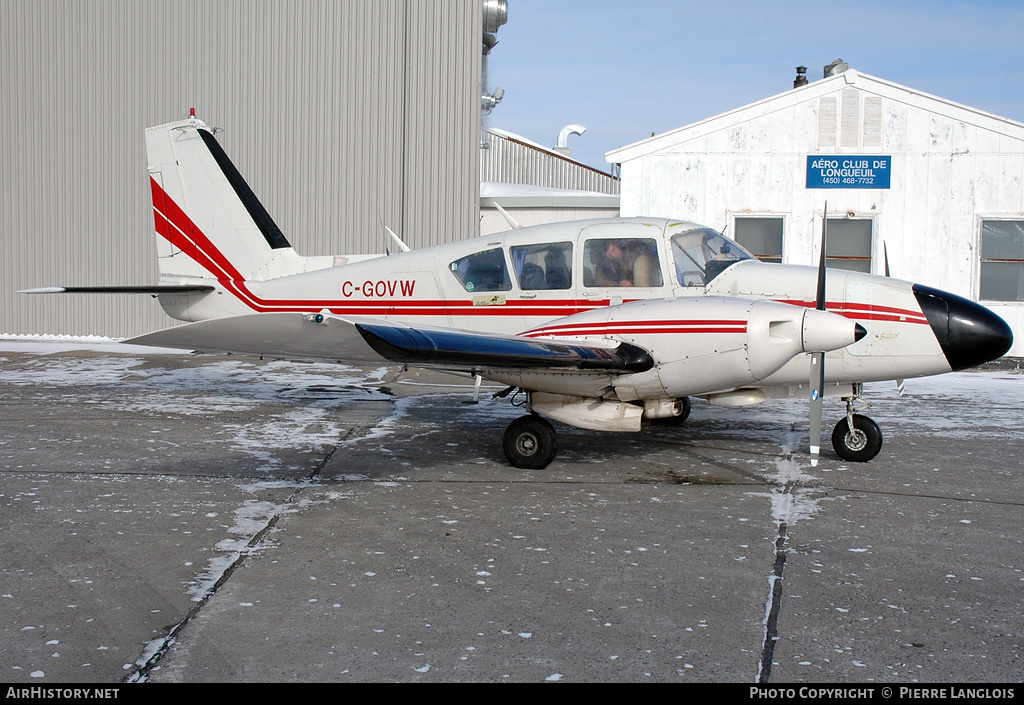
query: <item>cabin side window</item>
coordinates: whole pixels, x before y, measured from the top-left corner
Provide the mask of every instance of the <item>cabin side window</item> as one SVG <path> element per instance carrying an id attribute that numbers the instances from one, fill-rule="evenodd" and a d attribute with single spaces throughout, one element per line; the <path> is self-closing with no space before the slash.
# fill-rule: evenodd
<path id="1" fill-rule="evenodd" d="M 650 288 L 664 286 L 656 240 L 644 238 L 621 238 L 619 239 L 590 239 L 584 245 L 585 278 L 584 285 L 590 287 L 608 288 L 621 287 L 637 287 Z"/>
<path id="2" fill-rule="evenodd" d="M 507 291 L 512 288 L 503 252 L 500 248 L 472 254 L 450 263 L 449 269 L 462 285 L 467 292 L 482 292 Z"/>
<path id="3" fill-rule="evenodd" d="M 525 291 L 540 290 L 563 290 L 570 289 L 572 285 L 571 263 L 572 259 L 572 244 L 566 242 L 519 246 L 510 247 L 513 266 L 520 288 Z"/>

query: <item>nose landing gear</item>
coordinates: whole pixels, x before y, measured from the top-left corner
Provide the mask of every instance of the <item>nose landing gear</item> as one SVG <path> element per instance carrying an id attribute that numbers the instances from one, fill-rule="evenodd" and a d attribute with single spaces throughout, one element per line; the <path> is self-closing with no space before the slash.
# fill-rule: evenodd
<path id="1" fill-rule="evenodd" d="M 847 406 L 847 414 L 845 418 L 839 421 L 833 429 L 832 440 L 834 450 L 842 459 L 852 462 L 867 462 L 874 458 L 880 451 L 883 440 L 880 428 L 873 420 L 865 416 L 854 413 L 854 402 L 859 396 L 861 385 L 857 385 L 855 397 L 846 398 Z"/>

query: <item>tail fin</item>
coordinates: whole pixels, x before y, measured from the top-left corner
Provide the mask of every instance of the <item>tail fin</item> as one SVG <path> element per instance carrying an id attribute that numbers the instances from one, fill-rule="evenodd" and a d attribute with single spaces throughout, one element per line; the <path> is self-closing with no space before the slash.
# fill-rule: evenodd
<path id="1" fill-rule="evenodd" d="M 146 140 L 158 247 L 160 282 L 177 282 L 205 279 L 240 281 L 269 279 L 317 268 L 296 253 L 214 137 L 214 130 L 195 117 L 193 113 L 189 119 L 146 129 Z"/>

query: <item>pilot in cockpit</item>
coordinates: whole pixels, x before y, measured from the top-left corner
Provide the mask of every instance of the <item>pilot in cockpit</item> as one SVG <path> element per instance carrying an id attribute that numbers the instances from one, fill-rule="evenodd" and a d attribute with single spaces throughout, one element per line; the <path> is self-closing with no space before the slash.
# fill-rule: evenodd
<path id="1" fill-rule="evenodd" d="M 596 286 L 607 287 L 652 287 L 661 285 L 661 278 L 657 260 L 651 252 L 651 247 L 642 240 L 608 240 L 600 252 L 601 257 L 595 272 Z"/>

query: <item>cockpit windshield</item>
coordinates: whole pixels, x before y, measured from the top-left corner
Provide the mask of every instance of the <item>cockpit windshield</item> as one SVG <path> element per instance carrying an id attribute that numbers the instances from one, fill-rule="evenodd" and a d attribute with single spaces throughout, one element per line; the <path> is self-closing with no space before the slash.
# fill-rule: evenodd
<path id="1" fill-rule="evenodd" d="M 703 287 L 734 263 L 745 260 L 751 260 L 755 257 L 733 241 L 710 229 L 688 225 L 672 236 L 672 246 L 677 278 L 681 286 L 689 287 Z"/>

